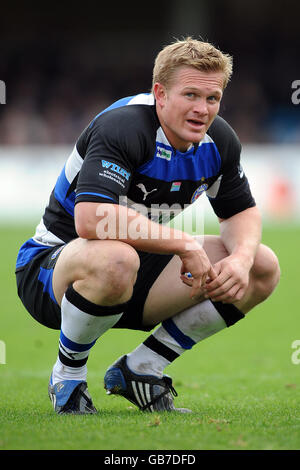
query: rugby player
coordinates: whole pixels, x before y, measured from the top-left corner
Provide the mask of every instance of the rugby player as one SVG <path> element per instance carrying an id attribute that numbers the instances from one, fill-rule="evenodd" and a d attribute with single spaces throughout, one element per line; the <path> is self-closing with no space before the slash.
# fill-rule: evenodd
<path id="1" fill-rule="evenodd" d="M 50 375 L 48 391 L 56 413 L 88 414 L 97 412 L 87 389 L 87 359 L 97 340 L 110 328 L 134 329 L 150 332 L 144 342 L 109 366 L 104 378 L 104 386 L 108 394 L 119 394 L 144 411 L 190 411 L 174 405 L 175 392 L 171 378 L 164 373 L 167 366 L 199 342 L 244 318 L 247 313 L 271 294 L 279 281 L 280 271 L 277 257 L 269 247 L 261 244 L 261 217 L 240 162 L 241 145 L 235 132 L 225 120 L 218 115 L 223 94 L 232 74 L 232 58 L 209 43 L 188 37 L 168 45 L 159 52 L 154 63 L 152 91 L 121 99 L 95 117 L 79 137 L 58 178 L 41 221 L 37 227 L 34 236 L 23 244 L 18 254 L 16 270 L 18 293 L 25 307 L 37 321 L 49 328 L 60 330 L 57 360 Z M 134 209 L 137 204 L 145 206 L 150 214 L 152 205 L 185 206 L 193 202 L 205 192 L 220 223 L 220 236 L 205 235 L 202 246 L 192 235 L 160 223 Z M 138 228 L 134 234 L 130 229 L 135 223 Z"/>

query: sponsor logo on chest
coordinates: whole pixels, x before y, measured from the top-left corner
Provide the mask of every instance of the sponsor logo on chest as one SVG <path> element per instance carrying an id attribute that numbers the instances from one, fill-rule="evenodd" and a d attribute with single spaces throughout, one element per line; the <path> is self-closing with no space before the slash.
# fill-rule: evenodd
<path id="1" fill-rule="evenodd" d="M 156 157 L 164 159 L 170 161 L 172 156 L 172 150 L 169 150 L 159 146 L 157 146 Z"/>

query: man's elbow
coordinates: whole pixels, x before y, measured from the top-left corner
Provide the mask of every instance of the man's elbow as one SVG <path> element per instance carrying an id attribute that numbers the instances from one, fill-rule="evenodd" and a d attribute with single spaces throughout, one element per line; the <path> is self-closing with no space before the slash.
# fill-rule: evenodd
<path id="1" fill-rule="evenodd" d="M 82 223 L 82 221 L 75 221 L 75 229 L 78 236 L 79 237 L 85 239 L 94 239 L 95 237 L 95 229 L 92 229 L 92 227 L 89 227 L 86 223 Z"/>
<path id="2" fill-rule="evenodd" d="M 95 232 L 93 232 L 90 230 L 85 226 L 80 226 L 75 225 L 76 232 L 79 238 L 88 239 L 95 239 Z"/>
<path id="3" fill-rule="evenodd" d="M 84 207 L 80 207 L 80 204 L 75 206 L 74 220 L 76 233 L 77 233 L 78 237 L 86 239 L 95 239 L 96 237 L 95 222 L 94 218 L 95 217 L 91 218 L 88 210 L 84 210 Z"/>

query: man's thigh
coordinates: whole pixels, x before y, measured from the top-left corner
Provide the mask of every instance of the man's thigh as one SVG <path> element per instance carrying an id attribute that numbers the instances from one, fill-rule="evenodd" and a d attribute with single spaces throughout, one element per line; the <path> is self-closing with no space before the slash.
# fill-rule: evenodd
<path id="1" fill-rule="evenodd" d="M 179 256 L 174 256 L 169 263 L 157 278 L 149 292 L 148 296 L 145 302 L 143 316 L 145 325 L 156 324 L 168 318 L 193 305 L 199 303 L 199 299 L 194 302 L 190 297 L 191 288 L 183 283 L 180 278 L 181 262 Z M 227 256 L 228 254 L 219 236 L 211 235 L 206 235 L 204 239 L 203 247 L 207 254 L 212 264 L 213 264 Z"/>
<path id="2" fill-rule="evenodd" d="M 205 298 L 194 301 L 190 298 L 190 287 L 184 284 L 180 278 L 181 260 L 175 255 L 166 267 L 157 278 L 151 289 L 145 302 L 143 314 L 143 321 L 145 325 L 151 325 L 159 323 L 196 304 L 201 302 Z M 254 262 L 249 274 L 249 284 L 243 299 L 233 304 L 245 314 L 258 304 L 264 300 L 275 287 L 277 281 L 273 279 L 272 271 L 276 270 L 276 257 L 270 248 L 262 244 L 259 244 Z M 206 235 L 204 239 L 203 247 L 207 254 L 210 260 L 212 265 L 226 257 L 228 253 L 219 236 L 211 235 Z M 265 294 L 266 286 L 269 293 Z"/>
<path id="3" fill-rule="evenodd" d="M 122 258 L 129 258 L 134 251 L 132 247 L 125 243 L 113 240 L 90 240 L 77 238 L 67 244 L 60 255 L 55 266 L 53 274 L 53 290 L 57 301 L 59 305 L 68 286 L 76 281 L 81 281 L 84 279 L 95 278 L 98 290 L 100 290 L 102 284 L 107 285 L 113 274 L 113 267 L 119 263 Z M 95 271 L 99 274 L 96 279 Z"/>

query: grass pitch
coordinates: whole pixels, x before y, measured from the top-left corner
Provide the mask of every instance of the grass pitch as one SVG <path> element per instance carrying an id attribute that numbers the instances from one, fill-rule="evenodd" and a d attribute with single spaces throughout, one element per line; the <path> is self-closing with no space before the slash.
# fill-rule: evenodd
<path id="1" fill-rule="evenodd" d="M 299 298 L 299 252 L 300 228 L 283 226 L 265 229 L 263 239 L 279 256 L 282 272 L 281 282 L 272 297 L 248 314 L 246 319 L 199 344 L 179 358 L 166 372 L 173 377 L 173 382 L 178 394 L 174 404 L 191 408 L 194 413 L 185 415 L 163 413 L 145 414 L 120 397 L 106 396 L 103 386 L 103 377 L 108 366 L 119 356 L 131 350 L 146 338 L 146 333 L 121 330 L 110 330 L 96 344 L 89 359 L 88 387 L 99 413 L 95 416 L 55 416 L 47 395 L 48 378 L 57 354 L 59 332 L 47 329 L 36 323 L 24 309 L 16 294 L 14 271 L 16 254 L 21 243 L 32 235 L 32 228 L 2 227 L 0 237 L 2 250 L 0 271 L 1 299 L 0 339 L 6 351 L 6 364 L 0 364 L 0 449 L 63 450 L 238 450 L 291 450 L 300 448 L 300 364 L 292 363 L 293 342 L 300 339 Z"/>

